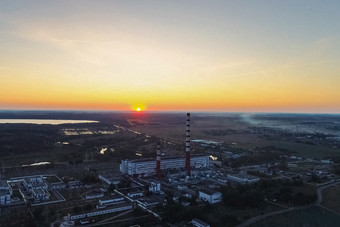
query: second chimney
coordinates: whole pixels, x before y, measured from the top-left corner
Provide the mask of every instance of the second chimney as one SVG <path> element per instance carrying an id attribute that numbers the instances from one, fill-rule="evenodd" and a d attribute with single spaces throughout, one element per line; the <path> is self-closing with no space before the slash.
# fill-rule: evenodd
<path id="1" fill-rule="evenodd" d="M 187 113 L 187 117 L 186 130 L 186 153 L 185 168 L 187 173 L 187 177 L 188 176 L 192 175 L 190 173 L 190 153 L 191 149 L 190 140 L 190 113 Z"/>
<path id="2" fill-rule="evenodd" d="M 160 143 L 158 143 L 157 145 L 157 149 L 156 164 L 156 173 L 157 177 L 159 177 L 160 179 L 161 175 L 161 166 L 160 168 L 161 162 L 161 156 Z"/>

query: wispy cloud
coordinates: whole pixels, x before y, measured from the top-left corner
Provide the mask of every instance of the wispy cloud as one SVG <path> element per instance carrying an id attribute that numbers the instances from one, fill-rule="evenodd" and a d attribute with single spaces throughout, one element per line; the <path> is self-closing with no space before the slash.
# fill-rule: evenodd
<path id="1" fill-rule="evenodd" d="M 244 59 L 237 59 L 223 60 L 222 63 L 211 65 L 206 67 L 201 70 L 203 72 L 211 73 L 215 72 L 228 70 L 242 67 L 246 67 L 248 65 L 253 64 L 257 61 L 254 59 L 246 58 Z"/>
<path id="2" fill-rule="evenodd" d="M 0 65 L 0 69 L 9 70 L 13 69 L 12 68 L 7 66 L 4 66 Z"/>

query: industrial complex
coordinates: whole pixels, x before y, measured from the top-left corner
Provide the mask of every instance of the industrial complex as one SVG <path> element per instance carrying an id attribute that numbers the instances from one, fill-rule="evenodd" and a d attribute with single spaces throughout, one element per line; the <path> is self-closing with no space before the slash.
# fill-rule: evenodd
<path id="1" fill-rule="evenodd" d="M 185 150 L 185 156 L 173 157 L 161 157 L 161 147 L 159 143 L 157 145 L 157 153 L 156 159 L 145 159 L 123 160 L 121 161 L 120 168 L 121 173 L 131 175 L 129 176 L 137 175 L 141 175 L 146 176 L 157 175 L 159 178 L 163 172 L 170 169 L 185 169 L 187 177 L 191 175 L 191 169 L 194 168 L 198 169 L 200 168 L 209 167 L 209 155 L 191 155 L 190 126 L 190 113 L 187 113 L 186 133 Z"/>
<path id="2" fill-rule="evenodd" d="M 223 142 L 212 141 L 207 138 L 191 140 L 190 121 L 190 112 L 186 116 L 185 138 L 176 148 L 181 146 L 183 150 L 175 155 L 167 155 L 166 145 L 171 141 L 165 141 L 157 137 L 153 138 L 148 155 L 154 158 L 135 158 L 94 162 L 90 161 L 82 164 L 82 169 L 78 169 L 78 173 L 84 170 L 85 174 L 80 173 L 78 177 L 48 173 L 42 168 L 39 173 L 10 177 L 6 180 L 0 179 L 0 216 L 7 217 L 17 209 L 27 209 L 30 216 L 42 211 L 38 208 L 44 207 L 51 212 L 59 210 L 51 226 L 64 226 L 87 225 L 93 226 L 108 225 L 131 220 L 131 226 L 148 221 L 148 226 L 158 225 L 163 222 L 172 223 L 165 215 L 172 211 L 176 217 L 178 210 L 190 213 L 190 219 L 182 226 L 215 226 L 212 219 L 189 210 L 207 209 L 212 206 L 223 209 L 226 204 L 236 202 L 239 207 L 238 199 L 264 201 L 261 195 L 256 191 L 258 186 L 256 182 L 273 178 L 275 182 L 279 179 L 283 181 L 287 180 L 301 186 L 301 176 L 293 173 L 287 174 L 280 163 L 267 163 L 251 165 L 245 165 L 243 161 L 239 167 L 235 168 L 228 163 L 240 159 L 248 154 L 229 151 Z M 325 160 L 306 160 L 313 163 L 313 168 L 319 168 L 314 177 L 332 179 L 329 184 L 335 184 L 335 177 L 327 171 L 333 162 Z M 115 126 L 120 130 L 133 133 L 144 141 L 150 139 L 149 135 L 127 128 Z M 299 157 L 293 156 L 281 157 L 291 162 L 286 167 L 295 167 L 304 160 Z M 264 200 L 271 205 L 276 204 L 278 193 L 273 193 Z M 16 226 L 25 225 L 24 221 L 11 220 Z M 11 218 L 5 219 L 1 218 L 0 226 L 5 225 Z M 307 180 L 311 178 L 312 173 L 306 172 L 304 176 Z M 244 188 L 242 195 L 237 193 L 239 188 Z M 68 165 L 72 172 L 76 166 Z M 115 150 L 99 147 L 98 150 Z M 117 220 L 122 215 L 122 221 Z M 230 199 L 237 195 L 237 199 Z M 230 197 L 225 197 L 228 192 Z M 248 158 L 253 156 L 249 153 Z M 252 190 L 247 189 L 253 186 Z"/>

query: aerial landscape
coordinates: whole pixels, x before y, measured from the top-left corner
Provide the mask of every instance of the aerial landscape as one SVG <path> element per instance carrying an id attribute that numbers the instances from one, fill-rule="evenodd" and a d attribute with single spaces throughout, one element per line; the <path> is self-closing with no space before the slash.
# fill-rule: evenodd
<path id="1" fill-rule="evenodd" d="M 16 0 L 0 2 L 0 226 L 71 226 L 182 227 L 340 226 L 340 67 L 340 2 L 334 0 L 324 1 L 226 1 L 214 0 L 177 1 L 129 0 L 121 1 L 61 0 L 57 1 Z"/>

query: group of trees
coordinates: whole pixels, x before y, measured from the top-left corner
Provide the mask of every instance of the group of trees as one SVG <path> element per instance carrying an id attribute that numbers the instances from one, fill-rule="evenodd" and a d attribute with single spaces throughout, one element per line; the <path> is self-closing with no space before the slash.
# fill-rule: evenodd
<path id="1" fill-rule="evenodd" d="M 292 206 L 297 206 L 304 205 L 314 202 L 317 196 L 315 195 L 317 194 L 302 192 L 304 191 L 294 191 L 292 188 L 288 187 L 281 187 L 275 194 L 275 198 L 279 201 L 283 203 L 285 203 Z"/>
<path id="2" fill-rule="evenodd" d="M 289 205 L 295 206 L 298 205 L 305 205 L 313 202 L 317 199 L 316 191 L 310 190 L 305 191 L 305 186 L 302 180 L 298 179 L 293 180 L 263 180 L 251 185 L 240 185 L 234 186 L 230 185 L 220 188 L 223 196 L 223 201 L 225 205 L 241 209 L 249 207 L 259 207 L 263 206 L 265 198 Z"/>
<path id="3" fill-rule="evenodd" d="M 21 124 L 1 124 L 0 129 L 0 155 L 8 156 L 8 154 L 18 155 L 19 154 L 24 154 L 26 155 L 36 153 L 46 153 L 54 149 L 55 138 L 59 137 L 57 128 L 50 125 Z"/>
<path id="4" fill-rule="evenodd" d="M 301 179 L 295 179 L 293 180 L 262 180 L 254 184 L 236 185 L 229 185 L 220 188 L 223 198 L 224 205 L 232 209 L 241 209 L 256 208 L 263 209 L 266 205 L 265 199 L 272 200 L 292 206 L 306 205 L 315 201 L 316 197 L 316 191 L 310 190 L 311 189 L 306 190 L 307 187 Z M 191 203 L 191 205 L 187 207 L 181 206 L 181 203 L 175 203 L 172 199 L 172 195 L 167 193 L 166 198 L 168 202 L 165 208 L 164 216 L 164 220 L 173 223 L 178 223 L 184 220 L 190 220 L 200 214 L 200 219 L 201 219 L 215 226 L 221 226 L 221 224 L 225 226 L 236 225 L 239 221 L 234 215 L 219 215 L 219 206 L 213 206 L 207 203 L 203 206 L 199 206 L 195 203 Z"/>
<path id="5" fill-rule="evenodd" d="M 164 210 L 163 219 L 164 223 L 168 222 L 177 224 L 183 221 L 189 221 L 193 219 L 198 217 L 202 220 L 214 226 L 234 226 L 240 222 L 235 216 L 226 214 L 225 213 L 221 214 L 219 210 L 219 206 L 213 206 L 206 202 L 204 206 L 198 205 L 196 201 L 197 197 L 193 197 L 189 199 L 182 197 L 179 198 L 179 203 L 174 202 L 172 193 L 166 193 L 167 204 Z M 191 205 L 186 207 L 181 205 L 181 201 L 185 200 L 190 201 Z"/>
<path id="6" fill-rule="evenodd" d="M 264 199 L 264 195 L 260 187 L 255 187 L 252 185 L 244 185 L 232 186 L 231 185 L 221 188 L 222 195 L 223 197 L 223 201 L 226 206 L 231 206 L 237 208 L 258 207 L 262 205 L 263 205 Z"/>
<path id="7" fill-rule="evenodd" d="M 86 204 L 86 205 L 79 207 L 80 206 L 76 206 L 73 208 L 73 212 L 77 214 L 83 211 L 86 212 L 86 211 L 90 211 L 93 207 L 93 205 L 91 204 Z"/>
<path id="8" fill-rule="evenodd" d="M 340 175 L 340 165 L 338 162 L 335 166 L 334 164 L 333 170 L 334 174 Z"/>
<path id="9" fill-rule="evenodd" d="M 100 182 L 100 180 L 96 175 L 89 174 L 85 175 L 82 179 L 82 182 L 86 184 L 95 184 Z"/>
<path id="10" fill-rule="evenodd" d="M 246 165 L 250 165 L 266 163 L 270 163 L 276 160 L 280 160 L 281 159 L 281 155 L 279 152 L 269 151 L 263 151 L 259 152 L 255 152 L 251 155 L 249 155 L 241 156 L 240 158 L 231 160 L 230 162 L 230 166 L 234 168 L 241 167 L 239 166 Z"/>
<path id="11" fill-rule="evenodd" d="M 131 179 L 129 177 L 125 176 L 122 178 L 121 179 L 119 185 L 118 183 L 118 188 L 127 188 L 131 186 Z"/>

